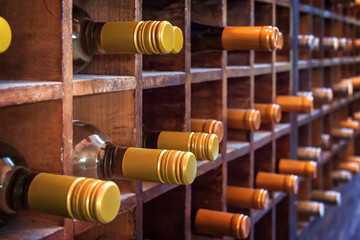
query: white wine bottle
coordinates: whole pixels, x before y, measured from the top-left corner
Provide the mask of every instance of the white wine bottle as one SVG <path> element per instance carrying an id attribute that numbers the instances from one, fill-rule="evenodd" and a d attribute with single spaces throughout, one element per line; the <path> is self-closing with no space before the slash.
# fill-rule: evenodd
<path id="1" fill-rule="evenodd" d="M 113 220 L 116 216 L 120 207 L 120 192 L 117 186 L 114 182 L 81 177 L 75 177 L 45 173 L 34 172 L 26 168 L 27 164 L 23 156 L 13 147 L 1 141 L 0 143 L 0 225 L 6 224 L 16 217 L 19 212 L 23 210 L 27 210 L 86 221 L 93 221 L 101 223 L 107 223 Z"/>
<path id="2" fill-rule="evenodd" d="M 158 54 L 177 53 L 182 49 L 183 43 L 183 37 L 181 29 L 172 25 L 167 21 L 113 22 L 96 22 L 92 21 L 89 15 L 81 8 L 73 4 L 73 32 L 72 36 L 73 48 L 73 64 L 74 72 L 78 72 L 84 68 L 96 54 L 138 53 L 147 54 Z"/>
<path id="3" fill-rule="evenodd" d="M 75 176 L 83 176 L 104 179 L 109 179 L 124 178 L 137 180 L 159 182 L 173 184 L 182 184 L 187 185 L 193 182 L 196 175 L 197 166 L 195 156 L 190 152 L 186 152 L 174 150 L 147 149 L 141 148 L 115 146 L 107 135 L 101 130 L 93 125 L 74 120 L 73 125 L 73 139 L 74 143 L 73 154 L 73 172 Z"/>

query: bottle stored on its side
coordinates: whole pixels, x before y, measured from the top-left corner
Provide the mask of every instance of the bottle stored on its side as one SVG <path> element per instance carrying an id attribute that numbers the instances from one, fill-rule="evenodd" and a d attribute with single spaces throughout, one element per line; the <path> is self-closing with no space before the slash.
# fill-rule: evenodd
<path id="1" fill-rule="evenodd" d="M 87 221 L 93 221 L 101 223 L 106 223 L 112 221 L 116 216 L 120 207 L 120 192 L 117 186 L 114 182 L 81 177 L 75 177 L 45 173 L 41 173 L 30 171 L 23 156 L 14 148 L 6 143 L 0 142 L 0 204 L 0 225 L 6 224 L 14 218 L 22 210 L 26 210 Z"/>
<path id="2" fill-rule="evenodd" d="M 339 38 L 338 40 L 339 42 L 339 46 L 338 50 L 341 51 L 346 51 L 351 50 L 352 46 L 352 40 L 344 37 L 343 38 Z"/>
<path id="3" fill-rule="evenodd" d="M 77 176 L 83 176 L 104 179 L 110 179 L 123 178 L 146 181 L 162 182 L 172 184 L 182 184 L 186 185 L 192 183 L 196 175 L 197 166 L 195 156 L 190 152 L 185 152 L 174 150 L 168 150 L 148 149 L 116 146 L 112 144 L 110 138 L 101 130 L 93 125 L 74 120 L 73 125 L 73 139 L 74 143 L 73 154 L 73 173 Z"/>
<path id="4" fill-rule="evenodd" d="M 192 152 L 195 156 L 197 160 L 214 160 L 218 157 L 219 149 L 219 143 L 218 138 L 216 134 L 210 134 L 199 132 L 187 132 L 165 131 L 150 130 L 143 126 L 143 147 L 147 148 L 168 149 L 172 149 L 189 152 Z"/>
<path id="5" fill-rule="evenodd" d="M 360 121 L 360 112 L 354 112 L 353 115 L 354 120 Z"/>
<path id="6" fill-rule="evenodd" d="M 360 126 L 360 122 L 355 120 L 355 121 L 350 118 L 348 118 L 348 119 L 340 121 L 340 127 L 345 128 L 350 128 L 355 130 L 359 130 Z"/>
<path id="7" fill-rule="evenodd" d="M 246 188 L 242 187 L 228 186 L 227 189 L 227 202 L 228 206 L 240 208 L 249 208 L 258 209 L 260 210 L 268 208 L 269 204 L 269 194 L 267 190 L 263 189 L 258 189 Z"/>
<path id="8" fill-rule="evenodd" d="M 360 165 L 360 156 L 349 156 L 347 160 L 348 162 L 352 162 L 356 163 Z"/>
<path id="9" fill-rule="evenodd" d="M 352 96 L 353 94 L 353 86 L 351 82 L 347 81 L 341 81 L 341 82 L 334 84 L 332 88 L 333 90 L 334 95 L 338 97 L 343 97 Z"/>
<path id="10" fill-rule="evenodd" d="M 178 53 L 182 49 L 183 43 L 183 37 L 181 29 L 173 25 L 166 21 L 114 22 L 93 22 L 89 16 L 84 10 L 73 4 L 73 32 L 72 36 L 73 48 L 73 60 L 74 72 L 78 72 L 84 68 L 96 54 L 102 54 L 131 53 L 156 54 Z"/>
<path id="11" fill-rule="evenodd" d="M 237 239 L 246 239 L 249 234 L 251 225 L 249 217 L 243 214 L 239 214 L 229 213 L 218 211 L 203 209 L 198 209 L 195 216 L 194 227 L 194 231 L 199 234 L 203 234 L 215 236 L 228 236 L 233 237 Z"/>
<path id="12" fill-rule="evenodd" d="M 300 96 L 312 96 L 316 104 L 323 104 L 330 103 L 333 99 L 333 92 L 331 88 L 313 88 L 311 92 L 309 91 L 305 91 L 297 92 L 297 95 Z"/>
<path id="13" fill-rule="evenodd" d="M 329 205 L 337 206 L 341 205 L 341 193 L 337 191 L 333 191 L 317 190 L 312 190 L 311 195 L 311 200 L 315 201 L 322 202 Z"/>
<path id="14" fill-rule="evenodd" d="M 254 109 L 259 111 L 261 115 L 261 122 L 264 123 L 278 123 L 281 121 L 282 113 L 280 105 L 276 104 L 254 104 Z"/>
<path id="15" fill-rule="evenodd" d="M 340 162 L 338 166 L 339 169 L 342 170 L 346 170 L 350 172 L 355 175 L 359 173 L 359 164 L 358 164 L 354 162 Z"/>
<path id="16" fill-rule="evenodd" d="M 346 170 L 336 170 L 331 173 L 331 177 L 334 182 L 338 184 L 341 183 L 349 183 L 352 178 L 351 172 L 350 172 Z"/>
<path id="17" fill-rule="evenodd" d="M 227 113 L 228 123 L 228 127 L 231 128 L 237 129 L 252 130 L 257 130 L 260 128 L 261 122 L 261 116 L 260 111 L 253 109 L 228 109 Z"/>
<path id="18" fill-rule="evenodd" d="M 12 38 L 12 34 L 10 26 L 8 23 L 4 18 L 0 17 L 0 54 L 6 51 L 9 47 L 11 43 Z"/>
<path id="19" fill-rule="evenodd" d="M 298 201 L 297 204 L 297 211 L 301 218 L 301 215 L 316 217 L 324 217 L 325 209 L 324 204 L 320 202 L 312 201 Z"/>
<path id="20" fill-rule="evenodd" d="M 322 40 L 322 44 L 324 49 L 328 51 L 334 50 L 332 51 L 337 51 L 339 47 L 339 41 L 337 37 L 323 37 Z"/>
<path id="21" fill-rule="evenodd" d="M 280 47 L 281 41 L 278 28 L 271 26 L 250 26 L 228 27 L 211 26 L 193 22 L 191 24 L 191 44 L 192 52 L 196 52 L 210 50 L 262 50 L 269 51 L 278 49 Z"/>
<path id="22" fill-rule="evenodd" d="M 318 51 L 320 48 L 320 42 L 319 38 L 314 36 L 315 35 L 310 34 L 306 35 L 300 35 L 299 33 L 298 38 L 298 42 L 299 48 L 305 49 L 309 49 L 311 51 L 313 50 Z"/>
<path id="23" fill-rule="evenodd" d="M 331 130 L 331 134 L 332 138 L 341 139 L 350 139 L 352 138 L 354 134 L 354 130 L 350 128 L 332 128 Z"/>
<path id="24" fill-rule="evenodd" d="M 316 178 L 317 170 L 317 163 L 313 161 L 303 161 L 284 159 L 280 159 L 278 165 L 278 172 L 284 174 L 292 174 L 300 176 L 315 178 Z"/>
<path id="25" fill-rule="evenodd" d="M 297 176 L 295 175 L 290 175 L 273 173 L 265 172 L 258 172 L 256 176 L 256 180 L 255 180 L 257 189 L 258 188 L 262 188 L 266 189 L 270 191 L 279 191 L 289 193 L 297 193 L 298 189 L 299 181 Z"/>
<path id="26" fill-rule="evenodd" d="M 324 150 L 329 150 L 331 149 L 331 145 L 332 143 L 330 134 L 321 134 L 321 149 Z"/>
<path id="27" fill-rule="evenodd" d="M 210 134 L 216 134 L 218 138 L 219 142 L 221 142 L 223 138 L 224 132 L 224 130 L 223 123 L 220 121 L 212 119 L 198 119 L 192 118 L 191 121 L 191 131 L 196 132 L 202 132 Z"/>
<path id="28" fill-rule="evenodd" d="M 313 111 L 313 97 L 308 95 L 304 96 L 288 96 L 285 95 L 281 96 L 277 96 L 275 102 L 279 105 L 280 105 L 283 112 L 291 112 L 308 113 L 312 111 Z"/>
<path id="29" fill-rule="evenodd" d="M 304 147 L 298 147 L 297 150 L 297 155 L 298 159 L 303 160 L 312 160 L 317 162 L 321 162 L 322 151 L 321 148 L 315 147 L 308 146 Z"/>

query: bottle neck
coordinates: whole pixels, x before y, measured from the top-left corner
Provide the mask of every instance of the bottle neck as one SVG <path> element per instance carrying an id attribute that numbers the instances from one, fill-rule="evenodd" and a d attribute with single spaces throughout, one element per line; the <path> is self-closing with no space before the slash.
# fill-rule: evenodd
<path id="1" fill-rule="evenodd" d="M 98 175 L 100 179 L 109 180 L 109 179 L 120 178 L 124 178 L 124 176 L 122 166 L 124 155 L 126 151 L 129 148 L 125 147 L 115 146 L 114 144 L 110 143 L 108 143 L 104 151 L 104 154 L 100 161 L 97 170 L 98 168 Z"/>
<path id="2" fill-rule="evenodd" d="M 21 210 L 24 210 L 29 208 L 27 200 L 28 190 L 30 185 L 32 181 L 38 173 L 34 172 L 31 171 L 22 167 L 18 167 L 20 168 L 14 169 L 13 173 L 9 176 L 9 182 L 7 188 L 6 193 L 8 197 L 7 200 L 10 208 L 17 212 Z"/>
<path id="3" fill-rule="evenodd" d="M 85 20 L 83 24 L 83 30 L 81 31 L 81 35 L 80 39 L 82 39 L 82 47 L 83 45 L 85 51 L 89 56 L 93 56 L 99 54 L 104 54 L 106 53 L 101 44 L 101 32 L 103 27 L 105 23 L 97 23 L 89 20 Z"/>
<path id="4" fill-rule="evenodd" d="M 142 130 L 143 132 L 143 147 L 146 148 L 152 148 L 157 149 L 157 145 L 159 134 L 160 136 L 161 131 L 155 130 L 149 130 L 144 125 Z"/>

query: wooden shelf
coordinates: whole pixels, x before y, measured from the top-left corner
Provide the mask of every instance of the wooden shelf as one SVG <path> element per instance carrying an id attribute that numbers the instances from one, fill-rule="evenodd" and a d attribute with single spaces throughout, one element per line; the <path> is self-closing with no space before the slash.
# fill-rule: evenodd
<path id="1" fill-rule="evenodd" d="M 6 81 L 2 80 L 0 83 L 0 107 L 4 107 L 9 106 L 22 104 L 39 102 L 43 101 L 58 100 L 62 98 L 63 85 L 59 82 L 43 82 L 21 81 Z"/>
<path id="2" fill-rule="evenodd" d="M 115 92 L 122 91 L 130 90 L 134 90 L 136 86 L 136 81 L 135 77 L 131 76 L 118 76 L 96 75 L 90 75 L 78 74 L 73 77 L 73 96 L 79 96 L 95 94 Z"/>
<path id="3" fill-rule="evenodd" d="M 297 146 L 320 146 L 321 133 L 330 133 L 332 126 L 338 126 L 341 120 L 360 110 L 360 91 L 349 97 L 336 99 L 330 104 L 321 106 L 308 114 L 284 114 L 281 124 L 264 124 L 259 131 L 236 131 L 227 127 L 227 108 L 250 108 L 256 103 L 273 103 L 277 95 L 296 95 L 297 91 L 308 91 L 315 87 L 331 87 L 342 79 L 360 74 L 360 50 L 344 51 L 309 51 L 298 48 L 296 39 L 298 34 L 313 34 L 321 38 L 331 36 L 360 39 L 360 7 L 311 0 L 292 1 L 288 0 L 158 1 L 73 1 L 88 12 L 95 22 L 118 21 L 166 20 L 181 28 L 184 34 L 184 48 L 180 53 L 167 55 L 113 54 L 97 55 L 78 75 L 72 73 L 72 1 L 48 2 L 45 8 L 42 0 L 29 1 L 13 0 L 1 2 L 0 15 L 8 20 L 13 29 L 13 41 L 9 50 L 0 55 L 0 106 L 0 140 L 13 144 L 27 159 L 32 170 L 72 175 L 73 133 L 71 120 L 76 119 L 91 123 L 105 131 L 116 145 L 142 147 L 142 125 L 155 129 L 173 131 L 190 131 L 190 118 L 223 120 L 225 128 L 225 138 L 221 144 L 219 157 L 214 161 L 197 161 L 197 177 L 192 185 L 184 186 L 128 180 L 115 181 L 121 190 L 121 208 L 114 222 L 105 225 L 57 218 L 57 224 L 52 224 L 54 218 L 45 215 L 32 219 L 22 215 L 12 224 L 0 229 L 0 239 L 50 239 L 73 238 L 81 240 L 106 238 L 111 239 L 211 239 L 195 234 L 191 228 L 193 209 L 204 208 L 222 211 L 227 210 L 225 186 L 229 183 L 239 186 L 255 188 L 254 175 L 259 171 L 275 172 L 278 157 L 297 159 Z M 351 140 L 334 142 L 331 150 L 323 152 L 323 159 L 318 165 L 318 180 L 303 180 L 298 196 L 278 192 L 272 193 L 271 207 L 263 211 L 245 210 L 253 222 L 248 240 L 271 239 L 306 239 L 322 230 L 328 221 L 316 219 L 302 226 L 303 230 L 299 231 L 295 205 L 297 200 L 305 197 L 311 189 L 336 189 L 329 176 L 339 162 L 351 154 L 360 154 L 359 132 Z M 191 21 L 218 26 L 277 26 L 284 35 L 284 48 L 280 51 L 211 51 L 193 54 L 191 50 Z M 356 177 L 350 184 L 339 189 L 345 194 L 360 181 Z M 340 208 L 332 208 L 332 214 L 336 214 Z M 348 206 L 355 206 L 355 202 L 349 202 Z"/>

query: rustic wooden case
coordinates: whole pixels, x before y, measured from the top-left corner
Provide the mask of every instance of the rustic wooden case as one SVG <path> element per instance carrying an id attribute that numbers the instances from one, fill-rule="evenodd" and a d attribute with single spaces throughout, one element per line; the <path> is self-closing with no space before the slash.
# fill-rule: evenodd
<path id="1" fill-rule="evenodd" d="M 117 145 L 142 147 L 142 123 L 151 129 L 165 130 L 190 131 L 190 118 L 209 118 L 224 121 L 225 132 L 218 160 L 198 162 L 197 178 L 191 186 L 180 186 L 118 179 L 122 200 L 120 212 L 113 222 L 103 225 L 26 212 L 21 214 L 14 222 L 0 229 L 0 238 L 24 239 L 231 239 L 196 234 L 192 229 L 194 211 L 199 207 L 227 212 L 226 185 L 256 187 L 255 178 L 258 171 L 276 172 L 278 158 L 296 159 L 296 146 L 320 146 L 320 133 L 328 133 L 345 118 L 360 110 L 360 93 L 356 92 L 354 96 L 334 100 L 332 104 L 318 107 L 310 114 L 284 114 L 281 124 L 262 126 L 259 131 L 236 132 L 226 127 L 227 108 L 251 108 L 256 103 L 273 103 L 277 95 L 296 95 L 297 90 L 306 91 L 314 87 L 330 87 L 343 78 L 360 74 L 360 50 L 338 52 L 321 50 L 312 52 L 298 49 L 296 34 L 313 34 L 321 38 L 328 36 L 360 38 L 360 8 L 356 6 L 331 4 L 324 0 L 226 0 L 172 0 L 168 1 L 134 0 L 51 0 L 9 0 L 0 2 L 0 15 L 9 21 L 13 31 L 13 41 L 9 50 L 0 56 L 0 139 L 16 147 L 26 157 L 31 170 L 72 175 L 72 120 L 76 119 L 92 123 L 104 130 Z M 323 161 L 319 164 L 318 179 L 302 181 L 298 195 L 271 194 L 271 207 L 263 211 L 228 208 L 251 216 L 252 225 L 249 239 L 309 239 L 313 237 L 344 239 L 357 233 L 349 231 L 357 208 L 360 180 L 357 176 L 347 185 L 333 186 L 330 176 L 338 161 L 345 160 L 348 155 L 359 154 L 359 139 L 358 134 L 351 140 L 334 142 L 331 151 L 325 151 Z M 178 55 L 146 56 L 131 54 L 97 56 L 81 73 L 72 75 L 72 7 L 73 3 L 80 5 L 97 21 L 167 20 L 183 29 L 185 40 L 184 49 Z M 213 51 L 191 54 L 190 29 L 191 21 L 220 26 L 277 25 L 284 34 L 284 49 L 277 52 L 234 51 Z M 343 204 L 339 207 L 326 207 L 325 219 L 310 219 L 304 223 L 297 220 L 296 199 L 307 200 L 311 189 L 336 189 L 343 194 Z"/>

